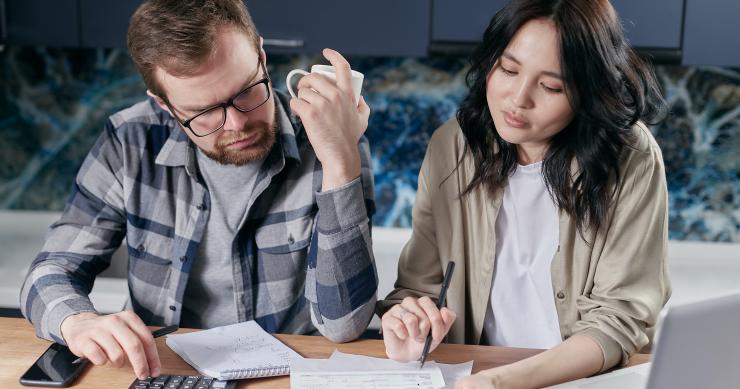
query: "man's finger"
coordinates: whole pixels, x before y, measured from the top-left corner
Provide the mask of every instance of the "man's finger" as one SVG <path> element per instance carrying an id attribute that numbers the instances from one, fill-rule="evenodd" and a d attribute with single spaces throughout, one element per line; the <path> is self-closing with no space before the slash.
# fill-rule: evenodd
<path id="1" fill-rule="evenodd" d="M 310 104 L 303 100 L 294 96 L 290 101 L 289 104 L 292 111 L 294 113 L 298 116 L 303 120 L 307 120 L 303 116 L 305 112 L 308 108 Z"/>
<path id="2" fill-rule="evenodd" d="M 320 96 L 328 100 L 333 101 L 340 95 L 339 90 L 334 80 L 333 80 L 327 75 L 313 73 L 301 78 L 301 79 L 297 85 L 299 95 L 302 90 L 308 89 Z"/>
<path id="3" fill-rule="evenodd" d="M 367 104 L 363 96 L 361 95 L 359 99 L 358 110 L 359 113 L 363 124 L 364 124 L 364 128 L 366 129 L 370 114 L 370 108 Z"/>
<path id="4" fill-rule="evenodd" d="M 106 359 L 115 367 L 122 367 L 127 357 L 126 356 L 124 351 L 111 332 L 105 331 L 100 331 L 93 335 L 92 339 L 106 355 Z"/>
<path id="5" fill-rule="evenodd" d="M 123 349 L 137 377 L 142 378 L 149 376 L 150 372 L 147 357 L 145 353 L 144 347 L 138 335 L 124 322 L 119 326 L 121 327 L 111 331 L 115 334 L 116 339 Z"/>
<path id="6" fill-rule="evenodd" d="M 137 315 L 132 312 L 125 318 L 126 322 L 142 343 L 148 367 L 148 375 L 154 376 L 158 376 L 161 369 L 161 365 L 155 341 L 149 329 Z"/>
<path id="7" fill-rule="evenodd" d="M 302 100 L 312 105 L 318 105 L 327 100 L 316 91 L 311 88 L 300 88 L 297 93 L 297 97 Z"/>
<path id="8" fill-rule="evenodd" d="M 82 354 L 77 356 L 82 356 L 86 358 L 91 361 L 95 365 L 104 365 L 108 360 L 105 352 L 94 340 L 90 338 L 86 338 L 80 348 Z"/>
<path id="9" fill-rule="evenodd" d="M 329 48 L 325 48 L 322 53 L 326 59 L 330 62 L 335 69 L 337 85 L 340 89 L 351 96 L 353 95 L 351 80 L 351 68 L 347 60 L 338 52 Z"/>
<path id="10" fill-rule="evenodd" d="M 143 346 L 136 336 L 131 331 L 126 334 L 118 334 L 117 338 L 125 351 L 127 356 L 136 376 L 141 379 L 145 378 L 150 375 L 150 371 L 146 355 Z"/>

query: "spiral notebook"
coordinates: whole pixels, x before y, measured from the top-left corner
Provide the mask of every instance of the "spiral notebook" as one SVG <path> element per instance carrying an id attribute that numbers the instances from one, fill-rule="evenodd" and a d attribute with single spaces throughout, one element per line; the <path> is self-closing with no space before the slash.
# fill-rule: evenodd
<path id="1" fill-rule="evenodd" d="M 168 335 L 166 339 L 167 345 L 201 374 L 225 380 L 274 376 L 290 374 L 290 362 L 294 359 L 303 359 L 300 355 L 266 332 L 255 321 L 249 321 L 236 324 L 182 334 Z"/>

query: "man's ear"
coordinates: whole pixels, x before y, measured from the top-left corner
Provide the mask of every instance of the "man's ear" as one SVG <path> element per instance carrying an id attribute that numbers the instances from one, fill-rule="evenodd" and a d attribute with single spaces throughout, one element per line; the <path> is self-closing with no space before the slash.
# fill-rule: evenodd
<path id="1" fill-rule="evenodd" d="M 162 98 L 151 92 L 148 88 L 146 92 L 148 94 L 147 95 L 154 99 L 154 100 L 158 105 L 161 108 L 172 115 L 172 113 L 167 105 Z"/>
<path id="2" fill-rule="evenodd" d="M 261 35 L 259 38 L 259 54 L 261 58 L 263 64 L 266 64 L 266 53 L 263 46 L 263 38 Z"/>

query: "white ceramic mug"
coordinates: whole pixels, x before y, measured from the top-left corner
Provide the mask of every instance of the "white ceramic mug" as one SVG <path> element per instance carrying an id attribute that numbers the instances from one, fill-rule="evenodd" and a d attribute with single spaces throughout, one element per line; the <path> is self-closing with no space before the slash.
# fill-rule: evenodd
<path id="1" fill-rule="evenodd" d="M 361 92 L 364 75 L 357 71 L 351 69 L 351 84 L 355 100 L 358 105 Z M 311 67 L 311 73 L 315 73 L 324 75 L 332 79 L 336 80 L 336 72 L 333 66 L 316 64 Z M 296 95 L 291 84 L 291 80 L 296 74 L 307 75 L 310 73 L 300 69 L 294 69 L 287 74 L 286 81 L 287 88 L 291 96 L 296 97 Z"/>

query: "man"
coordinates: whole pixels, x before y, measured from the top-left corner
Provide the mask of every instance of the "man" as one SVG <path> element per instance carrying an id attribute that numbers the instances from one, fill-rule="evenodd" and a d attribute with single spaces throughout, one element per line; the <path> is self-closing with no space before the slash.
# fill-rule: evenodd
<path id="1" fill-rule="evenodd" d="M 370 217 L 373 212 L 373 184 L 367 140 L 363 137 L 370 111 L 363 99 L 356 103 L 351 90 L 349 65 L 339 53 L 326 49 L 323 54 L 337 68 L 337 81 L 311 74 L 300 80 L 298 98 L 289 99 L 271 89 L 262 42 L 241 0 L 153 0 L 144 3 L 132 17 L 128 35 L 129 51 L 147 86 L 150 99 L 111 116 L 104 131 L 79 170 L 73 193 L 60 220 L 52 225 L 44 248 L 32 265 L 21 293 L 22 312 L 35 325 L 38 336 L 67 344 L 73 352 L 98 364 L 122 365 L 128 358 L 138 378 L 159 375 L 161 366 L 148 325 L 171 325 L 206 328 L 254 319 L 267 331 L 305 334 L 317 331 L 336 343 L 356 339 L 370 322 L 376 300 L 377 281 L 370 242 Z M 109 265 L 111 255 L 125 236 L 128 246 L 130 301 L 133 311 L 99 316 L 87 296 L 97 275 Z"/>

